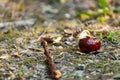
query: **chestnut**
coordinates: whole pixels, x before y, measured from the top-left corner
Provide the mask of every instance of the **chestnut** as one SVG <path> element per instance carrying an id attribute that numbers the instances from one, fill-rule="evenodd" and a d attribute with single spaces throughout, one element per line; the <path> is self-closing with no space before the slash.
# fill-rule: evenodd
<path id="1" fill-rule="evenodd" d="M 82 31 L 79 38 L 80 38 L 79 43 L 78 44 L 81 51 L 85 53 L 89 53 L 90 52 L 99 50 L 101 46 L 101 43 L 99 39 L 92 36 L 91 36 L 89 31 L 87 30 L 83 30 L 85 31 Z"/>

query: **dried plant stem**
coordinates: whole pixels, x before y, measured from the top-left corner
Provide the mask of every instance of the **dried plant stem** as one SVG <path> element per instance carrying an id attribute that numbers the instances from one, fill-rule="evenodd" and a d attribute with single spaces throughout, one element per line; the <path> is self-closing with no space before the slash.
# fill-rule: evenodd
<path id="1" fill-rule="evenodd" d="M 53 58 L 48 48 L 48 45 L 46 41 L 44 40 L 42 40 L 41 42 L 41 46 L 42 45 L 44 49 L 44 53 L 46 57 L 47 62 L 49 70 L 50 70 L 53 77 L 54 78 L 57 80 L 61 77 L 61 72 L 60 71 L 56 69 L 55 62 L 54 64 Z"/>
<path id="2" fill-rule="evenodd" d="M 77 31 L 73 32 L 73 36 L 74 38 L 78 37 L 82 30 L 83 29 L 79 30 L 75 30 Z"/>

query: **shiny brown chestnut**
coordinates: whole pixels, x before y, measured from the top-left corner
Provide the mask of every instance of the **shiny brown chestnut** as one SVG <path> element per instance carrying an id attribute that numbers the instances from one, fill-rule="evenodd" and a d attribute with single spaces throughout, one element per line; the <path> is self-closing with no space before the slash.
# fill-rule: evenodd
<path id="1" fill-rule="evenodd" d="M 79 38 L 80 38 L 79 43 L 78 44 L 81 51 L 85 53 L 89 53 L 90 52 L 99 50 L 101 46 L 101 43 L 99 39 L 92 36 L 91 36 L 89 31 L 87 30 L 83 30 L 85 31 L 82 31 Z"/>

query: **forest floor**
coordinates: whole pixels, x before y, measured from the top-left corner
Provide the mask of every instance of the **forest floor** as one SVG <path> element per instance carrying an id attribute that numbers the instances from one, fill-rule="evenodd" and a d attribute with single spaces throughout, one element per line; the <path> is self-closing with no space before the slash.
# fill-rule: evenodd
<path id="1" fill-rule="evenodd" d="M 109 5 L 109 7 L 115 6 L 114 11 L 108 9 L 109 13 L 98 13 L 94 10 L 98 10 L 98 4 L 93 0 L 87 1 L 89 0 L 74 0 L 77 2 L 72 2 L 72 0 L 67 2 L 63 2 L 60 0 L 58 0 L 62 2 L 58 2 L 55 0 L 46 1 L 48 0 L 41 1 L 39 0 L 20 0 L 17 2 L 14 0 L 0 0 L 0 56 L 0 80 L 53 80 L 46 64 L 46 57 L 44 54 L 44 50 L 40 43 L 36 41 L 42 37 L 50 38 L 54 40 L 53 44 L 49 44 L 49 48 L 54 60 L 56 67 L 61 71 L 62 75 L 61 80 L 120 80 L 120 12 L 120 8 L 116 9 L 119 4 L 120 7 L 120 0 L 115 0 L 114 5 Z M 93 52 L 86 54 L 80 51 L 78 47 L 78 38 L 73 36 L 76 31 L 81 31 L 83 30 L 89 30 L 92 35 L 100 39 L 101 43 L 101 49 L 96 52 L 94 55 Z M 89 11 L 87 11 L 92 9 L 94 15 L 88 15 Z M 81 10 L 86 11 L 85 13 L 80 13 Z M 23 20 L 28 20 L 28 23 L 27 23 Z M 23 21 L 19 24 L 17 24 L 21 21 Z M 64 0 L 62 1 L 68 1 Z"/>

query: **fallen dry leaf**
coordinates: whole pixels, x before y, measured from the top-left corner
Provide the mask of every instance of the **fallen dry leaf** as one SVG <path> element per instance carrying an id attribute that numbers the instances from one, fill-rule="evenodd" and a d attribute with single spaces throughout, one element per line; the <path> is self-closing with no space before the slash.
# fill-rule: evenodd
<path id="1" fill-rule="evenodd" d="M 23 56 L 19 54 L 12 54 L 14 55 L 10 55 L 16 58 L 21 58 Z"/>
<path id="2" fill-rule="evenodd" d="M 8 59 L 10 56 L 7 54 L 3 54 L 5 55 L 1 55 L 0 58 L 1 59 Z"/>

